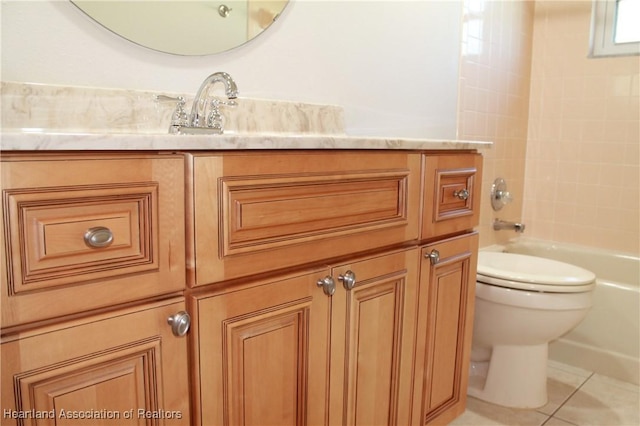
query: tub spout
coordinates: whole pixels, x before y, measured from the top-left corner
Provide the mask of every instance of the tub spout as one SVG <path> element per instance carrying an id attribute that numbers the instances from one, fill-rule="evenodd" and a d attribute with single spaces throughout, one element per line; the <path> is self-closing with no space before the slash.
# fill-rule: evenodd
<path id="1" fill-rule="evenodd" d="M 493 226 L 493 230 L 513 230 L 518 233 L 524 232 L 525 228 L 525 224 L 521 223 L 505 221 L 499 219 L 495 219 Z"/>

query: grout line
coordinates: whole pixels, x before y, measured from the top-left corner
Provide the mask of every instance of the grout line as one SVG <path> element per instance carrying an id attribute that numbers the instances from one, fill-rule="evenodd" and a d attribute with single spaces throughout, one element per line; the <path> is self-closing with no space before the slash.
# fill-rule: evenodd
<path id="1" fill-rule="evenodd" d="M 552 419 L 552 415 L 549 415 L 540 426 L 544 426 Z"/>
<path id="2" fill-rule="evenodd" d="M 546 419 L 545 420 L 540 426 L 545 426 L 549 421 L 550 420 L 552 419 L 552 416 L 548 416 L 550 417 L 546 417 L 548 418 Z"/>
<path id="3" fill-rule="evenodd" d="M 591 372 L 591 373 L 568 397 L 553 411 L 549 417 L 541 426 L 544 426 L 550 419 L 555 418 L 555 416 L 558 411 L 577 393 L 595 374 L 595 372 Z M 566 420 L 560 418 L 556 418 L 570 424 L 574 424 Z"/>
<path id="4" fill-rule="evenodd" d="M 562 422 L 567 424 L 568 425 L 577 426 L 581 426 L 575 423 L 565 420 L 561 419 L 550 416 L 539 426 L 545 426 L 549 421 L 553 419 L 562 421 Z"/>

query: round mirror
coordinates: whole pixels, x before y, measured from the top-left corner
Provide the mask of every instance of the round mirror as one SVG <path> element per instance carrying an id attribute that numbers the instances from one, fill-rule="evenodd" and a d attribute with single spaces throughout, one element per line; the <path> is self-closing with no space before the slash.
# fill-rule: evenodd
<path id="1" fill-rule="evenodd" d="M 208 1 L 136 1 L 72 0 L 72 3 L 97 22 L 114 33 L 139 45 L 158 51 L 179 55 L 206 55 L 222 52 L 241 45 L 254 38 L 268 28 L 278 17 L 289 0 L 230 0 Z"/>

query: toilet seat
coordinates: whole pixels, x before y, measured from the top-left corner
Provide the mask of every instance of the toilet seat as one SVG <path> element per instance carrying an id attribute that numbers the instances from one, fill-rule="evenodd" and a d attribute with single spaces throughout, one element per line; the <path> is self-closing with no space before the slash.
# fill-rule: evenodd
<path id="1" fill-rule="evenodd" d="M 574 293 L 591 291 L 595 286 L 595 274 L 582 268 L 569 264 L 549 259 L 532 256 L 511 253 L 497 252 L 481 252 L 478 257 L 477 281 L 485 284 L 520 290 L 555 293 Z"/>

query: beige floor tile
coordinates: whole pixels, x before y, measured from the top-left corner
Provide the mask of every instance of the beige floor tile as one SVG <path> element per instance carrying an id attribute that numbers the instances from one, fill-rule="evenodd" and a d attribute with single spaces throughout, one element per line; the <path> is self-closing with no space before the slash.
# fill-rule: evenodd
<path id="1" fill-rule="evenodd" d="M 470 397 L 467 399 L 467 409 L 463 415 L 459 417 L 450 424 L 452 426 L 495 426 L 499 425 L 518 426 L 538 426 L 543 425 L 548 418 L 548 416 L 534 410 L 521 410 L 498 406 Z"/>
<path id="2" fill-rule="evenodd" d="M 549 359 L 548 362 L 548 368 L 551 370 L 560 370 L 582 377 L 586 379 L 590 377 L 594 372 L 577 367 L 573 366 Z"/>
<path id="3" fill-rule="evenodd" d="M 553 414 L 589 377 L 591 373 L 587 371 L 555 363 L 549 363 L 547 383 L 548 403 L 543 407 L 536 409 L 540 412 L 549 415 Z"/>
<path id="4" fill-rule="evenodd" d="M 467 411 L 451 424 L 455 426 L 574 426 L 640 426 L 640 387 L 565 364 L 549 361 L 548 380 L 549 403 L 543 407 L 536 410 L 520 410 L 497 406 L 471 397 L 468 398 Z"/>
<path id="5" fill-rule="evenodd" d="M 617 380 L 594 374 L 555 414 L 554 417 L 580 426 L 587 426 L 591 425 L 598 426 L 604 425 L 613 426 L 636 426 L 640 424 L 640 394 L 637 387 Z"/>
<path id="6" fill-rule="evenodd" d="M 595 382 L 607 383 L 613 386 L 628 390 L 633 392 L 640 393 L 640 386 L 613 378 L 599 374 L 594 374 L 591 380 Z"/>

